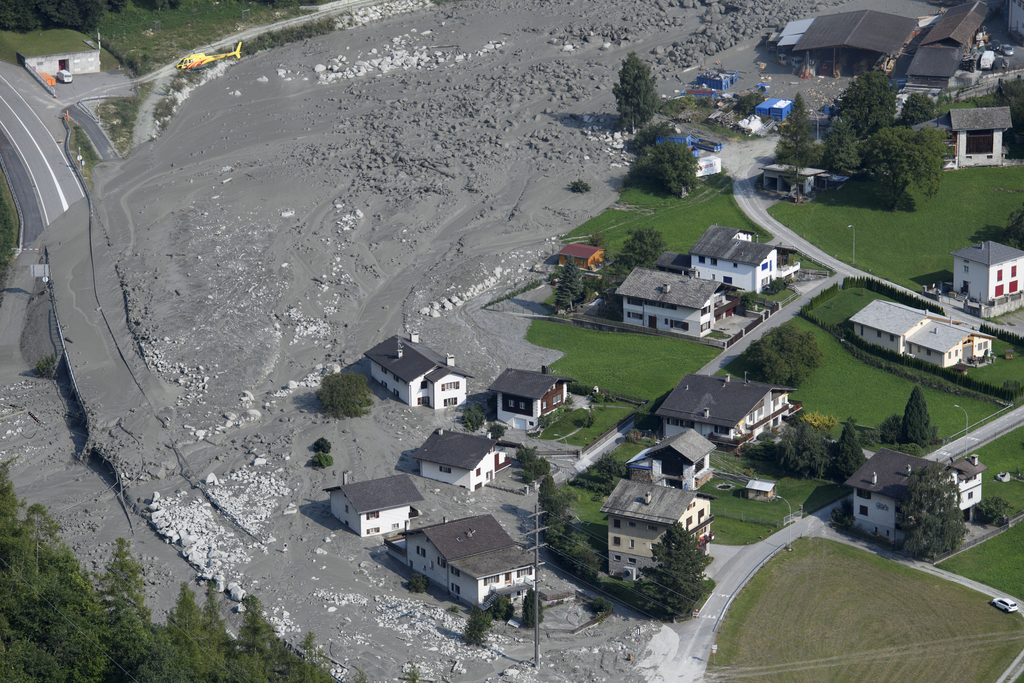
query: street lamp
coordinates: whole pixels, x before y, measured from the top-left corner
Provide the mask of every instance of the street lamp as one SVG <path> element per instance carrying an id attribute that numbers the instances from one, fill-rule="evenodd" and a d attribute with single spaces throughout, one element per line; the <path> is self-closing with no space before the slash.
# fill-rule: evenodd
<path id="1" fill-rule="evenodd" d="M 847 226 L 853 230 L 853 248 L 852 261 L 851 265 L 855 265 L 856 238 L 855 226 L 851 225 Z"/>
<path id="2" fill-rule="evenodd" d="M 964 450 L 964 457 L 967 457 L 968 446 L 968 442 L 969 418 L 966 409 L 965 409 L 957 404 L 956 403 L 954 407 L 960 408 L 965 414 L 965 434 L 964 439 L 965 443 Z"/>
<path id="3" fill-rule="evenodd" d="M 786 502 L 790 512 L 789 518 L 790 522 L 789 527 L 789 541 L 787 549 L 788 551 L 792 551 L 792 509 L 789 501 L 780 495 L 776 495 L 777 498 L 781 499 Z"/>

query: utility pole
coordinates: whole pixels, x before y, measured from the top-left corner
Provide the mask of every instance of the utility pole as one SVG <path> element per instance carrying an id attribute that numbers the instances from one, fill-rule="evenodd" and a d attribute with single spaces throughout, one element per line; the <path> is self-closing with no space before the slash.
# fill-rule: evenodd
<path id="1" fill-rule="evenodd" d="M 533 574 L 534 608 L 534 643 L 535 649 L 534 664 L 535 668 L 539 668 L 540 655 L 539 654 L 539 629 L 540 617 L 539 594 L 539 566 L 544 563 L 539 562 L 539 551 L 542 546 L 547 544 L 540 544 L 539 535 L 542 530 L 546 530 L 549 527 L 541 527 L 540 522 L 543 512 L 540 510 L 539 503 L 535 503 L 535 507 L 534 514 L 529 516 L 535 519 L 534 540 L 533 547 L 528 549 L 534 552 Z"/>

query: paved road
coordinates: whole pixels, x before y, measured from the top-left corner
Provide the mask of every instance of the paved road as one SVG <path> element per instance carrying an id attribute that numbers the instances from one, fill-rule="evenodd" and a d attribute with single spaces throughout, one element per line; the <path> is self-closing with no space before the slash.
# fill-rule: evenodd
<path id="1" fill-rule="evenodd" d="M 44 228 L 84 196 L 76 178 L 67 163 L 59 146 L 42 121 L 8 79 L 0 75 L 0 130 L 11 144 L 24 165 L 29 179 L 36 193 Z M 22 204 L 23 210 L 31 202 L 26 199 Z"/>
<path id="2" fill-rule="evenodd" d="M 94 118 L 77 107 L 68 107 L 62 110 L 68 114 L 73 122 L 81 126 L 92 142 L 93 146 L 103 161 L 117 160 L 121 158 L 107 136 Z"/>
<path id="3" fill-rule="evenodd" d="M 16 148 L 3 132 L 0 132 L 0 154 L 3 158 L 4 165 L 16 199 L 21 210 L 22 221 L 21 232 L 21 245 L 30 246 L 42 232 L 46 225 L 44 221 L 36 195 L 32 179 L 22 159 L 18 154 Z"/>

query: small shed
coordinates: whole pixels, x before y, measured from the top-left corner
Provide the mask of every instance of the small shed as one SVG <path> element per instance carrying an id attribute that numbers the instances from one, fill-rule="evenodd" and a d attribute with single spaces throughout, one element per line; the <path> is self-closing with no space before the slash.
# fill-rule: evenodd
<path id="1" fill-rule="evenodd" d="M 776 497 L 776 482 L 769 480 L 750 479 L 744 490 L 744 497 L 748 499 L 770 502 Z"/>
<path id="2" fill-rule="evenodd" d="M 779 121 L 783 121 L 792 113 L 793 101 L 776 98 L 770 98 L 755 107 L 755 113 L 762 117 L 769 117 Z"/>
<path id="3" fill-rule="evenodd" d="M 570 258 L 574 260 L 580 268 L 588 270 L 595 270 L 603 264 L 605 249 L 583 244 L 567 244 L 562 248 L 558 254 L 559 265 L 564 265 Z"/>

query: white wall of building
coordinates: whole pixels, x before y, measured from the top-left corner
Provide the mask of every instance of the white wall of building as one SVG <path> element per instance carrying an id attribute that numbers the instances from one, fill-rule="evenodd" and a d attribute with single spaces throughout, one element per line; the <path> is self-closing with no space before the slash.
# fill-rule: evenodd
<path id="1" fill-rule="evenodd" d="M 855 492 L 852 497 L 855 526 L 868 533 L 875 534 L 892 539 L 899 540 L 903 539 L 903 532 L 895 530 L 896 516 L 896 500 L 875 492 L 870 492 L 871 499 L 862 498 Z"/>
<path id="2" fill-rule="evenodd" d="M 961 291 L 965 282 L 969 284 L 969 293 L 971 297 L 985 302 L 1000 296 L 1024 290 L 1024 258 L 1015 259 L 993 266 L 987 266 L 981 263 L 960 257 L 956 257 L 954 265 L 954 287 L 955 291 Z M 997 287 L 1003 284 L 1002 293 L 997 295 Z M 1011 289 L 1011 283 L 1015 283 L 1017 288 Z"/>
<path id="3" fill-rule="evenodd" d="M 649 320 L 652 315 L 657 318 L 656 329 L 696 336 L 705 336 L 713 329 L 714 317 L 714 302 L 708 302 L 708 313 L 702 315 L 701 310 L 678 306 L 673 310 L 657 306 L 650 305 L 645 301 L 643 305 L 639 305 L 629 302 L 630 297 L 623 297 L 623 321 L 639 327 L 650 328 Z M 688 329 L 672 325 L 674 321 L 687 324 Z"/>
<path id="4" fill-rule="evenodd" d="M 495 478 L 495 452 L 499 457 L 499 469 L 503 469 L 510 460 L 510 455 L 502 450 L 492 450 L 481 459 L 476 468 L 469 470 L 445 466 L 430 462 L 420 461 L 420 473 L 423 477 L 463 487 L 474 491 L 478 485 L 486 485 Z M 443 468 L 452 470 L 447 472 Z"/>
<path id="5" fill-rule="evenodd" d="M 1008 0 L 1007 7 L 1007 25 L 1009 29 L 1018 33 L 1024 33 L 1024 0 Z"/>
<path id="6" fill-rule="evenodd" d="M 425 380 L 425 375 L 421 375 L 408 384 L 375 362 L 371 360 L 371 377 L 384 386 L 386 390 L 399 400 L 408 405 L 420 405 L 418 398 L 424 398 L 429 399 L 430 407 L 436 410 L 462 405 L 466 401 L 467 389 L 467 382 L 464 376 L 456 374 L 450 374 L 437 383 L 426 381 L 427 387 L 422 386 Z M 445 406 L 445 399 L 454 399 L 454 404 L 450 406 Z M 452 384 L 457 384 L 457 388 L 443 388 Z"/>
<path id="7" fill-rule="evenodd" d="M 759 292 L 773 279 L 778 276 L 775 270 L 775 265 L 777 261 L 777 251 L 773 249 L 763 262 L 757 265 L 746 264 L 722 259 L 715 259 L 696 255 L 692 256 L 692 266 L 697 270 L 697 277 L 726 283 L 746 291 Z"/>
<path id="8" fill-rule="evenodd" d="M 385 389 L 399 400 L 408 405 L 415 404 L 410 385 L 399 379 L 390 372 L 375 362 L 371 360 L 371 377 L 375 380 L 383 385 Z M 419 387 L 419 381 L 416 381 L 413 386 Z"/>
<path id="9" fill-rule="evenodd" d="M 464 376 L 456 374 L 450 374 L 437 383 L 427 385 L 433 388 L 432 405 L 435 410 L 461 405 L 466 402 L 467 388 L 467 382 Z M 446 406 L 445 404 L 445 399 L 454 399 L 454 404 Z M 452 384 L 457 384 L 457 388 L 443 388 Z M 419 386 L 418 381 L 416 386 Z"/>
<path id="10" fill-rule="evenodd" d="M 405 505 L 362 514 L 357 513 L 342 491 L 330 491 L 331 510 L 333 515 L 337 518 L 348 528 L 362 537 L 377 535 L 382 535 L 404 531 L 406 521 L 410 519 L 410 505 Z M 377 517 L 367 517 L 376 513 Z"/>
<path id="11" fill-rule="evenodd" d="M 45 72 L 55 76 L 62 64 L 71 74 L 92 73 L 100 73 L 100 50 L 86 50 L 80 52 L 64 53 L 31 57 L 26 56 L 26 64 L 37 72 Z"/>

